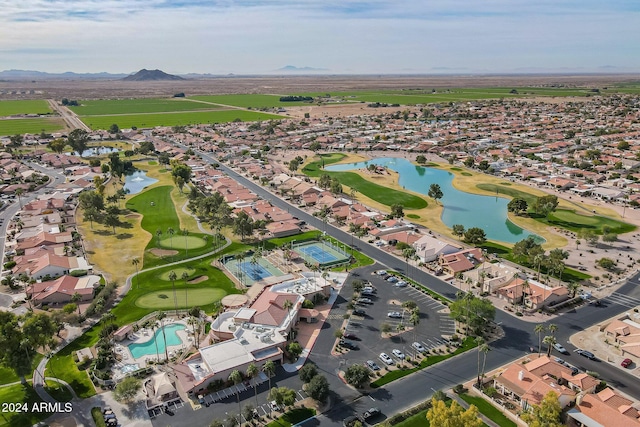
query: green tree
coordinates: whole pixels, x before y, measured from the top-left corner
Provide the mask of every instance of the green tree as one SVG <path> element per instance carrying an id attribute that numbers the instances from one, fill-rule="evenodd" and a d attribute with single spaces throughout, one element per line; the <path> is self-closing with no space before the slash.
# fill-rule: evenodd
<path id="1" fill-rule="evenodd" d="M 553 195 L 548 195 L 537 198 L 534 206 L 534 210 L 539 213 L 546 217 L 552 212 L 555 211 L 559 203 L 557 196 Z"/>
<path id="2" fill-rule="evenodd" d="M 342 185 L 338 179 L 334 177 L 331 181 L 330 189 L 331 193 L 335 195 L 339 195 L 343 193 L 343 189 Z"/>
<path id="3" fill-rule="evenodd" d="M 276 370 L 276 366 L 275 363 L 271 360 L 269 360 L 263 365 L 262 370 L 266 375 L 268 378 L 269 384 L 269 388 L 271 391 L 271 380 L 272 376 L 274 376 Z"/>
<path id="4" fill-rule="evenodd" d="M 419 164 L 425 164 L 427 160 L 425 156 L 423 155 L 417 155 L 416 158 L 416 162 Z"/>
<path id="5" fill-rule="evenodd" d="M 174 299 L 174 305 L 176 317 L 178 314 L 177 297 L 175 285 L 175 282 L 177 278 L 177 273 L 176 275 L 175 271 L 171 270 L 168 277 L 171 282 L 172 282 L 172 286 Z"/>
<path id="6" fill-rule="evenodd" d="M 464 234 L 465 232 L 465 228 L 463 225 L 459 224 L 454 224 L 452 227 L 452 233 L 460 239 Z"/>
<path id="7" fill-rule="evenodd" d="M 561 406 L 557 394 L 550 390 L 544 397 L 540 404 L 541 405 L 534 405 L 532 411 L 525 411 L 522 415 L 522 420 L 528 423 L 529 427 L 561 427 L 565 425 L 561 420 Z"/>
<path id="8" fill-rule="evenodd" d="M 556 338 L 552 335 L 547 335 L 549 336 L 545 336 L 543 340 L 543 343 L 547 345 L 547 357 L 550 357 L 551 350 L 553 345 L 557 342 Z"/>
<path id="9" fill-rule="evenodd" d="M 616 262 L 610 258 L 604 257 L 598 260 L 597 260 L 596 264 L 600 267 L 611 271 L 615 269 L 616 267 Z"/>
<path id="10" fill-rule="evenodd" d="M 89 137 L 88 132 L 83 129 L 75 129 L 68 134 L 67 143 L 73 150 L 77 152 L 79 156 L 82 156 L 83 151 L 87 150 Z"/>
<path id="11" fill-rule="evenodd" d="M 363 365 L 357 364 L 353 364 L 346 369 L 344 376 L 345 380 L 351 385 L 357 388 L 362 388 L 366 386 L 369 382 L 370 377 L 371 373 L 369 369 Z"/>
<path id="12" fill-rule="evenodd" d="M 321 175 L 318 181 L 318 186 L 323 189 L 328 189 L 331 185 L 331 177 L 330 175 L 325 173 Z"/>
<path id="13" fill-rule="evenodd" d="M 486 236 L 485 232 L 482 228 L 476 227 L 472 227 L 464 232 L 464 242 L 474 245 L 480 245 L 486 242 Z"/>
<path id="14" fill-rule="evenodd" d="M 321 403 L 325 403 L 328 397 L 330 389 L 329 384 L 325 376 L 321 375 L 315 375 L 309 382 L 307 386 L 306 391 L 309 395 L 313 399 Z"/>
<path id="15" fill-rule="evenodd" d="M 469 157 L 464 160 L 464 164 L 467 168 L 471 168 L 473 167 L 475 163 L 475 159 L 473 157 Z"/>
<path id="16" fill-rule="evenodd" d="M 528 205 L 525 199 L 518 197 L 511 199 L 507 206 L 508 210 L 508 211 L 513 213 L 517 215 L 520 215 L 524 213 L 528 210 Z"/>
<path id="17" fill-rule="evenodd" d="M 405 214 L 403 210 L 404 208 L 402 204 L 392 204 L 391 207 L 391 214 L 390 214 L 392 218 L 403 218 Z"/>
<path id="18" fill-rule="evenodd" d="M 292 342 L 287 345 L 287 350 L 293 360 L 297 360 L 301 353 L 302 353 L 303 349 L 299 343 L 297 342 Z"/>
<path id="19" fill-rule="evenodd" d="M 578 233 L 578 238 L 582 239 L 586 241 L 588 245 L 592 246 L 596 246 L 599 238 L 597 234 L 593 231 L 589 229 L 581 229 Z"/>
<path id="20" fill-rule="evenodd" d="M 434 183 L 430 185 L 428 192 L 428 196 L 432 198 L 436 201 L 436 203 L 443 197 L 443 193 L 439 184 Z"/>
<path id="21" fill-rule="evenodd" d="M 113 395 L 114 399 L 119 402 L 124 403 L 128 403 L 133 401 L 142 386 L 141 381 L 133 377 L 125 377 L 121 382 L 116 385 Z"/>
<path id="22" fill-rule="evenodd" d="M 257 366 L 253 362 L 248 365 L 245 375 L 249 378 L 253 380 L 259 375 L 259 370 Z M 257 384 L 254 383 L 254 390 L 256 405 L 258 405 L 257 394 Z"/>
<path id="23" fill-rule="evenodd" d="M 45 313 L 40 313 L 36 314 L 31 314 L 27 316 L 22 326 L 22 331 L 29 340 L 32 345 L 36 348 L 42 348 L 43 352 L 51 344 L 53 335 L 57 333 L 58 327 L 49 315 Z"/>
<path id="24" fill-rule="evenodd" d="M 108 132 L 111 134 L 116 134 L 120 133 L 120 129 L 118 125 L 114 123 L 109 127 Z"/>
<path id="25" fill-rule="evenodd" d="M 316 365 L 312 363 L 306 363 L 299 371 L 299 376 L 302 382 L 306 384 L 307 383 L 309 383 L 314 376 L 318 375 L 318 373 Z"/>
<path id="26" fill-rule="evenodd" d="M 166 314 L 162 311 L 161 311 L 156 314 L 156 320 L 160 322 L 160 327 L 162 331 L 164 343 L 166 343 L 166 337 L 164 325 L 164 319 L 166 318 Z M 168 364 L 169 359 L 168 352 L 168 347 L 169 346 L 165 345 L 165 359 Z"/>
<path id="27" fill-rule="evenodd" d="M 178 178 L 180 178 L 180 181 L 183 185 L 191 181 L 192 172 L 191 168 L 187 165 L 179 162 L 175 162 L 172 166 L 172 172 L 171 170 L 172 178 L 179 187 L 180 192 L 182 192 L 182 186 L 178 185 Z"/>
<path id="28" fill-rule="evenodd" d="M 453 400 L 449 407 L 445 402 L 441 400 L 432 399 L 431 407 L 427 412 L 426 417 L 431 426 L 456 427 L 480 427 L 484 424 L 479 417 L 479 413 L 477 407 L 472 405 L 466 410 Z"/>
<path id="29" fill-rule="evenodd" d="M 242 211 L 236 215 L 236 217 L 233 222 L 233 230 L 234 234 L 241 236 L 241 240 L 245 240 L 245 236 L 250 235 L 253 231 L 254 226 L 253 221 L 246 212 Z"/>
<path id="30" fill-rule="evenodd" d="M 271 388 L 268 395 L 268 399 L 276 402 L 276 404 L 285 406 L 285 407 L 293 405 L 295 402 L 296 395 L 294 390 L 286 387 Z"/>
<path id="31" fill-rule="evenodd" d="M 618 235 L 614 233 L 604 233 L 602 237 L 602 241 L 608 243 L 612 243 L 618 240 Z"/>
<path id="32" fill-rule="evenodd" d="M 541 354 L 542 336 L 542 335 L 546 330 L 546 328 L 544 324 L 537 324 L 534 329 L 534 331 L 538 336 L 539 343 L 538 350 L 539 355 Z"/>
<path id="33" fill-rule="evenodd" d="M 67 144 L 67 143 L 64 139 L 60 138 L 51 141 L 47 144 L 48 148 L 52 150 L 54 152 L 60 154 L 64 151 L 64 149 Z"/>
<path id="34" fill-rule="evenodd" d="M 232 382 L 235 386 L 243 381 L 243 379 L 242 375 L 239 370 L 233 370 L 230 374 L 228 378 L 228 380 Z M 241 413 L 240 400 L 240 392 L 236 393 L 236 394 L 239 412 L 239 414 Z"/>
<path id="35" fill-rule="evenodd" d="M 470 293 L 460 293 L 457 299 L 450 304 L 450 315 L 455 321 L 466 323 L 474 332 L 479 332 L 486 328 L 495 318 L 495 308 L 492 303 L 487 299 L 477 297 Z"/>

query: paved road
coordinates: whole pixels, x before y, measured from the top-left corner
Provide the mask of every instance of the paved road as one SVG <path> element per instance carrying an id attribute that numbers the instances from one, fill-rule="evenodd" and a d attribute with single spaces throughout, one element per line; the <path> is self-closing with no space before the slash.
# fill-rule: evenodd
<path id="1" fill-rule="evenodd" d="M 384 414 L 391 415 L 424 401 L 434 390 L 445 389 L 474 378 L 477 374 L 477 354 L 473 351 L 463 354 L 412 375 L 391 383 L 367 396 L 361 396 L 343 384 L 339 384 L 334 374 L 337 368 L 336 359 L 327 356 L 333 340 L 333 324 L 329 321 L 317 340 L 310 357 L 328 377 L 333 390 L 341 396 L 332 409 L 317 418 L 322 426 L 339 425 L 346 416 L 366 409 L 374 403 Z M 491 343 L 491 349 L 486 362 L 486 370 L 489 371 L 510 362 L 526 353 L 531 346 L 536 347 L 538 341 L 533 331 L 535 325 L 497 310 L 495 321 L 504 328 L 504 337 Z M 238 174 L 206 153 L 200 153 L 202 157 L 212 163 L 218 163 L 220 169 L 262 198 L 270 201 L 273 205 L 286 210 L 317 229 L 324 230 L 331 236 L 343 242 L 352 242 L 352 236 L 287 203 L 250 180 Z M 569 336 L 585 328 L 628 310 L 628 306 L 611 302 L 607 307 L 584 306 L 556 318 L 551 322 L 559 326 L 557 337 L 559 342 L 568 341 Z M 582 368 L 598 372 L 604 380 L 636 398 L 640 398 L 640 382 L 616 367 L 604 362 L 591 361 L 575 354 L 564 358 L 570 363 Z M 406 265 L 404 261 L 369 244 L 357 241 L 357 250 L 376 260 L 389 269 L 405 273 Z M 455 299 L 456 288 L 441 280 L 421 270 L 409 266 L 409 275 L 423 285 L 451 299 Z M 616 292 L 640 299 L 640 272 Z M 380 267 L 372 266 L 361 270 L 365 274 Z M 343 308 L 338 303 L 334 309 L 338 315 Z M 564 346 L 571 352 L 576 349 L 568 343 Z"/>
<path id="2" fill-rule="evenodd" d="M 48 99 L 49 106 L 60 115 L 67 125 L 72 130 L 77 128 L 82 129 L 88 132 L 91 132 L 91 128 L 84 124 L 80 119 L 75 113 L 65 106 L 60 105 L 59 103 L 52 99 Z"/>

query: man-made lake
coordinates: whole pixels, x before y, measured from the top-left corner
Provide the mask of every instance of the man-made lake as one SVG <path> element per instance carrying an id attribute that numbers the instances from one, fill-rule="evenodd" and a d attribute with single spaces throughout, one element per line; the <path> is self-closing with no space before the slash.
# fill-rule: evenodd
<path id="1" fill-rule="evenodd" d="M 399 173 L 399 183 L 404 189 L 427 195 L 431 184 L 439 184 L 443 193 L 443 198 L 438 201 L 444 205 L 442 219 L 443 223 L 450 227 L 456 224 L 462 224 L 467 229 L 473 227 L 481 227 L 485 232 L 488 239 L 512 243 L 517 242 L 531 235 L 539 237 L 516 225 L 509 220 L 507 214 L 507 208 L 508 200 L 500 197 L 496 197 L 477 195 L 457 190 L 452 184 L 454 175 L 448 171 L 415 165 L 403 158 L 381 158 L 363 162 L 326 166 L 325 171 L 345 171 L 364 168 L 371 164 L 387 167 Z M 434 203 L 433 199 L 428 199 L 429 203 Z"/>
<path id="2" fill-rule="evenodd" d="M 129 190 L 129 194 L 136 194 L 142 191 L 146 187 L 158 181 L 158 180 L 153 178 L 147 177 L 145 171 L 137 171 L 129 175 L 125 175 L 125 180 L 124 189 Z"/>
<path id="3" fill-rule="evenodd" d="M 122 150 L 117 148 L 111 147 L 106 147 L 100 146 L 102 147 L 91 147 L 87 149 L 82 152 L 82 157 L 89 157 L 102 155 L 120 151 Z M 78 153 L 74 151 L 75 152 L 69 153 L 74 155 L 78 155 Z"/>

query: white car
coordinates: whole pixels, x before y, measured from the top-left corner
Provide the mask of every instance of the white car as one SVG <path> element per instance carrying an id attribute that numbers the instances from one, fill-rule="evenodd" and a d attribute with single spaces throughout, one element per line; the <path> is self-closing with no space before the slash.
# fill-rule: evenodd
<path id="1" fill-rule="evenodd" d="M 393 312 L 388 312 L 388 315 L 386 315 L 390 318 L 402 318 L 402 314 L 401 313 L 396 311 L 391 311 Z"/>
<path id="2" fill-rule="evenodd" d="M 405 360 L 405 354 L 401 351 L 397 349 L 393 349 L 392 352 L 396 358 L 403 360 L 404 358 Z"/>
<path id="3" fill-rule="evenodd" d="M 389 365 L 391 365 L 394 363 L 390 356 L 383 352 L 384 353 L 380 353 L 379 358 L 385 363 Z"/>
<path id="4" fill-rule="evenodd" d="M 384 276 L 388 273 L 387 272 L 386 270 L 379 270 L 375 271 L 375 274 L 379 276 Z"/>
<path id="5" fill-rule="evenodd" d="M 394 276 L 391 276 L 386 279 L 386 280 L 391 283 L 396 283 L 400 280 L 398 278 Z"/>
<path id="6" fill-rule="evenodd" d="M 418 342 L 413 342 L 412 345 L 412 347 L 418 351 L 418 352 L 423 353 L 427 350 Z"/>
<path id="7" fill-rule="evenodd" d="M 407 286 L 407 282 L 402 280 L 401 280 L 396 283 L 395 282 L 395 287 L 399 287 L 400 288 L 405 287 Z"/>

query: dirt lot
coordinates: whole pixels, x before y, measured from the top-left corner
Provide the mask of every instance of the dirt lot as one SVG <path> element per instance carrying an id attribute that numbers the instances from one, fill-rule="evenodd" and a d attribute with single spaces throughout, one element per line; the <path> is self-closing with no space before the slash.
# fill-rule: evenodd
<path id="1" fill-rule="evenodd" d="M 394 89 L 424 87 L 433 88 L 458 87 L 492 87 L 564 85 L 568 87 L 579 87 L 599 86 L 622 82 L 637 81 L 638 75 L 576 75 L 537 76 L 531 75 L 509 76 L 420 76 L 366 75 L 368 76 L 234 76 L 195 80 L 134 82 L 115 80 L 42 80 L 0 81 L 0 99 L 27 99 L 60 98 L 82 99 L 171 96 L 181 91 L 188 95 L 205 94 L 230 94 L 237 93 L 284 94 L 300 92 L 336 91 L 344 91 L 370 89 Z"/>

